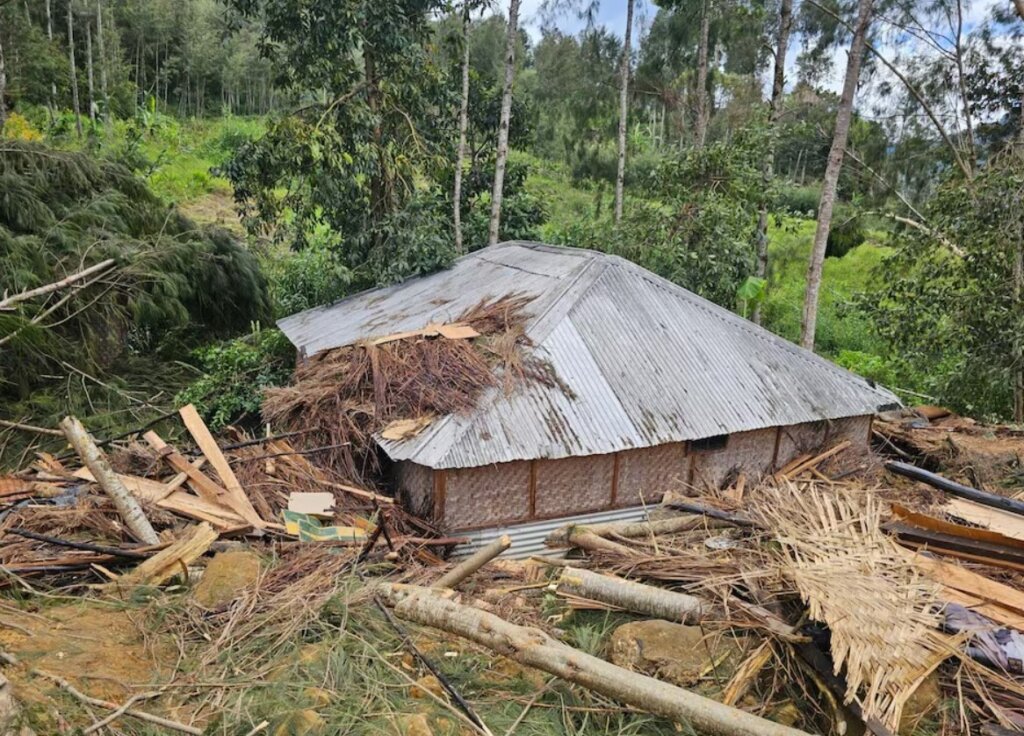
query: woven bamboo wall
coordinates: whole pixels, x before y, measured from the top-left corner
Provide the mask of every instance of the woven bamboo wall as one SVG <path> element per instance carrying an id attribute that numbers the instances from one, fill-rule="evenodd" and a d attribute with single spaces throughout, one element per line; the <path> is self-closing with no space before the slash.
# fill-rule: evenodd
<path id="1" fill-rule="evenodd" d="M 870 452 L 870 432 L 872 421 L 872 416 L 862 416 L 844 418 L 833 421 L 829 429 L 828 445 L 832 446 L 847 439 L 851 442 L 851 447 L 839 455 L 832 464 L 833 469 L 842 469 L 851 468 L 865 461 Z"/>
<path id="2" fill-rule="evenodd" d="M 775 448 L 776 430 L 771 428 L 733 434 L 729 436 L 726 446 L 718 450 L 691 452 L 693 465 L 692 484 L 698 488 L 719 488 L 724 482 L 734 480 L 742 471 L 747 477 L 748 481 L 756 481 L 766 472 L 770 471 Z"/>
<path id="3" fill-rule="evenodd" d="M 776 468 L 780 468 L 799 455 L 811 453 L 819 449 L 825 441 L 827 422 L 822 421 L 781 427 L 778 452 L 776 460 Z"/>
<path id="4" fill-rule="evenodd" d="M 423 518 L 433 518 L 433 469 L 408 461 L 403 461 L 395 464 L 395 481 L 399 499 L 406 509 Z"/>
<path id="5" fill-rule="evenodd" d="M 616 453 L 552 460 L 518 461 L 474 468 L 436 470 L 404 461 L 396 466 L 396 477 L 401 499 L 412 512 L 434 519 L 448 530 L 475 529 L 527 521 L 656 503 L 669 490 L 681 490 L 688 485 L 716 487 L 743 471 L 750 482 L 773 470 L 771 461 L 776 452 L 776 428 L 732 434 L 725 448 L 711 452 L 687 451 L 686 442 L 623 451 Z M 818 451 L 827 440 L 829 446 L 848 438 L 853 444 L 842 461 L 860 462 L 868 451 L 869 415 L 811 424 L 793 425 L 779 429 L 776 469 L 800 454 Z M 433 517 L 435 490 L 443 479 L 444 510 L 439 518 Z M 531 472 L 535 491 L 533 513 L 531 517 Z M 615 479 L 615 498 L 612 504 L 613 475 Z"/>
<path id="6" fill-rule="evenodd" d="M 445 505 L 442 523 L 448 529 L 474 528 L 503 523 L 510 523 L 526 520 L 529 516 L 530 461 L 515 461 L 507 463 L 477 467 L 436 471 L 445 473 Z"/>
<path id="7" fill-rule="evenodd" d="M 681 491 L 686 485 L 689 478 L 691 457 L 687 455 L 686 443 L 672 443 L 645 448 L 641 448 L 620 452 L 615 507 L 627 507 L 645 504 L 659 503 L 666 491 Z"/>
<path id="8" fill-rule="evenodd" d="M 614 469 L 614 456 L 610 454 L 536 461 L 536 516 L 541 518 L 584 513 L 609 508 L 611 503 L 612 478 Z"/>

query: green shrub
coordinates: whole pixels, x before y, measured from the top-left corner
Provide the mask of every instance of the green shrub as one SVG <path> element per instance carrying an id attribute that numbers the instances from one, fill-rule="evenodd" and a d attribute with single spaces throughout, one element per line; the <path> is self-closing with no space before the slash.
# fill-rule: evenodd
<path id="1" fill-rule="evenodd" d="M 255 326 L 251 333 L 242 337 L 198 349 L 192 354 L 205 374 L 175 397 L 179 405 L 193 403 L 214 431 L 233 423 L 258 421 L 264 389 L 286 383 L 290 376 L 294 362 L 294 350 L 287 338 L 277 329 L 262 330 Z"/>
<path id="2" fill-rule="evenodd" d="M 775 209 L 799 216 L 815 218 L 820 201 L 821 192 L 820 185 L 799 186 L 792 184 L 784 184 L 779 187 L 775 197 Z"/>

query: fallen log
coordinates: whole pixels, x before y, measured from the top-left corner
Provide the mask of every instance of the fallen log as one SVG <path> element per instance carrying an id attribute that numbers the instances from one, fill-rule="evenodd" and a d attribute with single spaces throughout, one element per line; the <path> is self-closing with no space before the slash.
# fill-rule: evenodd
<path id="1" fill-rule="evenodd" d="M 806 732 L 766 720 L 741 710 L 722 704 L 648 676 L 630 671 L 575 649 L 550 637 L 540 630 L 512 624 L 492 614 L 446 600 L 440 592 L 421 587 L 396 584 L 381 584 L 378 589 L 381 596 L 391 605 L 399 618 L 435 628 L 460 636 L 525 665 L 544 671 L 630 705 L 684 724 L 707 736 L 808 736 Z"/>
<path id="2" fill-rule="evenodd" d="M 61 428 L 69 441 L 106 494 L 111 497 L 118 511 L 131 533 L 140 541 L 153 545 L 159 544 L 159 538 L 137 501 L 130 493 L 110 465 L 105 455 L 97 446 L 82 424 L 75 417 L 67 416 L 60 423 Z"/>
<path id="3" fill-rule="evenodd" d="M 552 532 L 545 540 L 546 546 L 567 546 L 573 530 L 585 530 L 601 537 L 641 538 L 653 535 L 670 534 L 702 528 L 710 522 L 702 516 L 684 515 L 670 518 L 652 521 L 628 522 L 609 522 L 594 524 L 571 525 L 562 527 Z M 716 525 L 712 521 L 710 525 Z"/>
<path id="4" fill-rule="evenodd" d="M 566 546 L 575 547 L 590 552 L 608 552 L 619 555 L 632 556 L 636 554 L 634 550 L 627 546 L 604 538 L 592 532 L 586 527 L 572 527 L 564 544 L 555 543 L 555 546 Z"/>
<path id="5" fill-rule="evenodd" d="M 453 588 L 510 547 L 512 539 L 507 535 L 502 535 L 461 562 L 436 581 L 431 587 L 438 589 Z"/>
<path id="6" fill-rule="evenodd" d="M 964 498 L 986 506 L 999 509 L 1020 515 L 1024 515 L 1024 502 L 990 493 L 961 484 L 910 464 L 898 461 L 889 461 L 884 464 L 886 469 L 893 473 L 919 481 L 957 497 Z"/>
<path id="7" fill-rule="evenodd" d="M 574 595 L 612 605 L 625 610 L 683 623 L 695 623 L 701 619 L 706 610 L 704 602 L 693 596 L 586 570 L 568 567 L 562 571 L 556 588 Z"/>

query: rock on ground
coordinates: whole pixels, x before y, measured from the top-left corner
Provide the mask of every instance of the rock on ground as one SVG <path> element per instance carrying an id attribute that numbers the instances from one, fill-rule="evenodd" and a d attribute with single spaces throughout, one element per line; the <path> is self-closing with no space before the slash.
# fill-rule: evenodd
<path id="1" fill-rule="evenodd" d="M 255 552 L 245 549 L 217 553 L 207 565 L 202 577 L 192 593 L 193 599 L 205 608 L 217 608 L 233 601 L 242 591 L 256 583 L 259 578 L 261 565 L 260 558 Z"/>
<path id="2" fill-rule="evenodd" d="M 734 639 L 706 632 L 697 626 L 688 626 L 663 620 L 647 620 L 628 623 L 620 626 L 612 633 L 610 643 L 610 659 L 617 665 L 653 676 L 683 687 L 690 687 L 715 670 L 721 679 L 727 680 L 740 658 L 740 648 Z"/>

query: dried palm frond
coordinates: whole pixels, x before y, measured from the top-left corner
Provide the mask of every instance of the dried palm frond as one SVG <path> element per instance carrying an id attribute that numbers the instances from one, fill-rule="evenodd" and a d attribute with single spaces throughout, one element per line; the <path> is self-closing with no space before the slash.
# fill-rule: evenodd
<path id="1" fill-rule="evenodd" d="M 797 588 L 813 619 L 827 624 L 831 632 L 831 648 L 836 674 L 844 671 L 847 682 L 846 702 L 858 701 L 866 716 L 874 716 L 895 730 L 905 702 L 927 675 L 955 651 L 955 640 L 940 632 L 941 609 L 938 586 L 921 576 L 898 551 L 894 542 L 879 529 L 881 507 L 872 494 L 786 483 L 756 505 L 755 514 L 772 532 L 781 546 L 776 556 L 781 571 Z"/>

